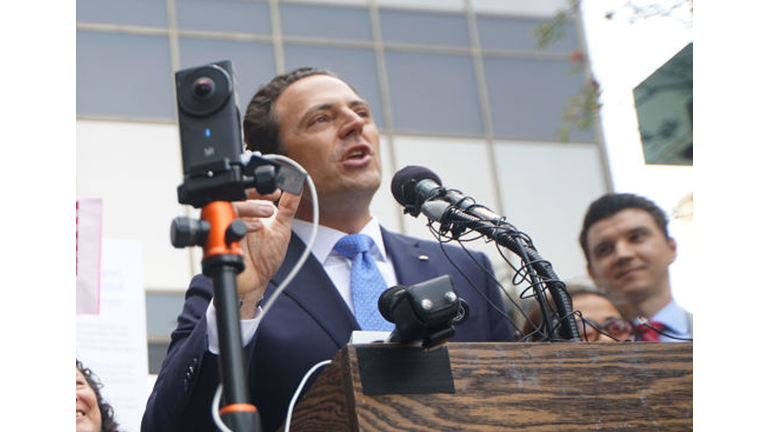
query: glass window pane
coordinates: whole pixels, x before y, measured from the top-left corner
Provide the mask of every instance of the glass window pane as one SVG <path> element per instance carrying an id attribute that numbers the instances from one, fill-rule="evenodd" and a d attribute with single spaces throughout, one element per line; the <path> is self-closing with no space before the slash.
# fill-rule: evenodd
<path id="1" fill-rule="evenodd" d="M 474 70 L 471 56 L 399 52 L 389 51 L 385 53 L 395 132 L 407 133 L 426 133 L 472 135 L 483 135 L 483 128 Z"/>
<path id="2" fill-rule="evenodd" d="M 167 27 L 166 0 L 76 0 L 76 22 L 87 22 L 126 25 L 138 25 L 158 27 Z"/>
<path id="3" fill-rule="evenodd" d="M 534 32 L 538 26 L 548 21 L 540 19 L 490 16 L 477 16 L 478 31 L 481 45 L 483 49 L 517 50 L 555 52 L 571 52 L 578 48 L 578 40 L 573 23 L 569 21 L 562 29 L 563 37 L 544 48 L 538 48 L 539 39 Z"/>
<path id="4" fill-rule="evenodd" d="M 559 141 L 557 130 L 565 124 L 562 119 L 569 97 L 581 94 L 584 85 L 583 75 L 572 71 L 573 63 L 566 61 L 497 58 L 485 57 L 484 64 L 494 135 L 498 137 Z M 570 141 L 594 141 L 593 130 L 583 130 L 573 127 L 570 136 Z"/>
<path id="5" fill-rule="evenodd" d="M 148 345 L 148 369 L 150 374 L 159 374 L 162 364 L 166 356 L 170 343 L 168 342 L 161 343 L 159 342 L 150 342 Z"/>
<path id="6" fill-rule="evenodd" d="M 393 7 L 410 9 L 460 11 L 464 10 L 464 0 L 376 0 L 376 4 L 380 7 Z"/>
<path id="7" fill-rule="evenodd" d="M 469 40 L 466 16 L 462 14 L 432 13 L 424 12 L 411 12 L 391 10 L 381 10 L 380 14 L 383 42 L 393 42 L 462 47 L 469 47 Z"/>
<path id="8" fill-rule="evenodd" d="M 177 327 L 177 318 L 182 311 L 185 298 L 185 292 L 171 293 L 146 292 L 146 299 L 147 334 L 149 338 L 170 338 L 171 332 Z"/>
<path id="9" fill-rule="evenodd" d="M 201 0 L 177 0 L 177 21 L 179 29 L 251 33 L 271 35 L 270 11 L 268 3 L 256 3 L 252 1 L 224 0 L 209 1 Z"/>
<path id="10" fill-rule="evenodd" d="M 164 36 L 133 35 L 78 31 L 76 36 L 77 42 L 76 65 L 77 95 L 76 106 L 77 114 L 141 117 L 175 118 L 175 103 L 171 70 L 168 38 Z"/>
<path id="11" fill-rule="evenodd" d="M 274 76 L 276 71 L 273 48 L 271 44 L 254 42 L 247 42 L 193 38 L 179 38 L 180 55 L 182 68 L 194 67 L 222 60 L 231 60 L 233 65 L 241 118 L 251 98 L 260 85 L 264 84 Z"/>
<path id="12" fill-rule="evenodd" d="M 350 40 L 372 40 L 369 10 L 366 8 L 320 6 L 293 4 L 280 4 L 280 12 L 282 33 L 286 36 L 298 36 Z"/>
<path id="13" fill-rule="evenodd" d="M 373 117 L 379 128 L 383 128 L 383 110 L 381 101 L 375 55 L 373 50 L 344 48 L 323 47 L 287 44 L 284 46 L 286 70 L 290 71 L 299 67 L 310 66 L 329 69 L 334 72 L 341 78 L 353 86 L 357 91 L 369 104 L 373 112 Z"/>
<path id="14" fill-rule="evenodd" d="M 571 7 L 572 0 L 546 0 L 524 1 L 496 0 L 472 0 L 472 6 L 477 13 L 502 14 L 512 15 L 535 16 L 549 17 L 554 15 L 559 11 Z"/>

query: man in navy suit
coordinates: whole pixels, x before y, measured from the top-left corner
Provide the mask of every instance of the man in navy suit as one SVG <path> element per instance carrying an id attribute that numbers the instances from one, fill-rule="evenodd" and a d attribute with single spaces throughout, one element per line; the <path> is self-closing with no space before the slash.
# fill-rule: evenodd
<path id="1" fill-rule="evenodd" d="M 300 197 L 277 193 L 260 198 L 279 201 L 276 211 L 262 200 L 236 203 L 237 214 L 249 226 L 249 234 L 242 242 L 246 268 L 238 277 L 238 294 L 242 301 L 240 313 L 250 394 L 260 413 L 263 430 L 272 432 L 283 423 L 290 398 L 304 374 L 317 362 L 329 359 L 348 342 L 352 331 L 360 329 L 353 310 L 349 259 L 339 254 L 334 245 L 347 234 L 360 233 L 372 238 L 370 253 L 387 286 L 415 284 L 444 274 L 451 274 L 459 294 L 469 305 L 470 319 L 457 327 L 453 341 L 511 341 L 513 337 L 505 315 L 499 289 L 492 277 L 490 263 L 486 255 L 445 246 L 446 254 L 437 243 L 411 238 L 384 230 L 369 210 L 370 203 L 382 180 L 378 130 L 370 114 L 370 108 L 354 89 L 329 71 L 305 67 L 276 77 L 254 95 L 244 117 L 245 140 L 250 150 L 283 154 L 300 163 L 310 174 L 317 187 L 320 227 L 311 256 L 262 320 L 260 303 L 269 297 L 294 266 L 310 238 L 312 210 L 309 194 Z M 215 430 L 210 415 L 211 402 L 219 380 L 216 354 L 218 350 L 211 280 L 200 274 L 192 279 L 167 355 L 147 405 L 142 424 L 142 431 Z M 270 224 L 262 219 L 273 215 Z"/>

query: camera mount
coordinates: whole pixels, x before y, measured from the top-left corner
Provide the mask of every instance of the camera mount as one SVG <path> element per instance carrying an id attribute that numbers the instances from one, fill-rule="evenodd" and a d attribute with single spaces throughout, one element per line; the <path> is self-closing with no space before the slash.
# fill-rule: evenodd
<path id="1" fill-rule="evenodd" d="M 177 189 L 179 203 L 202 209 L 200 219 L 177 217 L 171 224 L 171 244 L 177 248 L 200 246 L 204 251 L 202 263 L 203 273 L 213 280 L 213 296 L 220 348 L 218 359 L 223 391 L 224 406 L 219 409 L 220 416 L 227 427 L 235 431 L 261 431 L 257 408 L 250 404 L 240 330 L 237 276 L 244 268 L 243 255 L 239 242 L 247 233 L 247 227 L 237 216 L 231 202 L 246 200 L 248 188 L 255 188 L 262 196 L 279 189 L 296 195 L 300 194 L 306 175 L 291 167 L 263 158 L 259 153 L 243 154 L 243 150 L 232 65 L 229 60 L 179 71 L 175 74 L 184 181 Z"/>

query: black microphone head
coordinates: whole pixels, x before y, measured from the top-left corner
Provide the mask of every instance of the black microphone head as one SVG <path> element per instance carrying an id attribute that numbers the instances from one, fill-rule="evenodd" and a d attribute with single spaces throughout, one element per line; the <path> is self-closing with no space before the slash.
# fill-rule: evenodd
<path id="1" fill-rule="evenodd" d="M 391 184 L 391 191 L 397 202 L 404 206 L 413 206 L 417 204 L 418 199 L 416 191 L 416 186 L 418 182 L 425 179 L 429 179 L 435 181 L 438 185 L 442 185 L 442 181 L 438 175 L 429 169 L 421 166 L 406 166 L 398 171 L 393 177 Z"/>
<path id="2" fill-rule="evenodd" d="M 389 322 L 394 322 L 392 315 L 395 305 L 398 303 L 401 296 L 406 291 L 407 287 L 400 285 L 396 285 L 389 288 L 381 294 L 378 300 L 378 308 L 382 316 Z"/>

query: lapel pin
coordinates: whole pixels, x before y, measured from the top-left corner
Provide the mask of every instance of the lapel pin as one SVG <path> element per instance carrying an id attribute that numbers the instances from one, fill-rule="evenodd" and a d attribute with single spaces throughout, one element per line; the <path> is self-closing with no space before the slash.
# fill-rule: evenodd
<path id="1" fill-rule="evenodd" d="M 419 257 L 418 255 L 418 260 L 423 261 L 428 261 L 429 259 L 430 258 L 426 255 L 420 255 Z"/>

